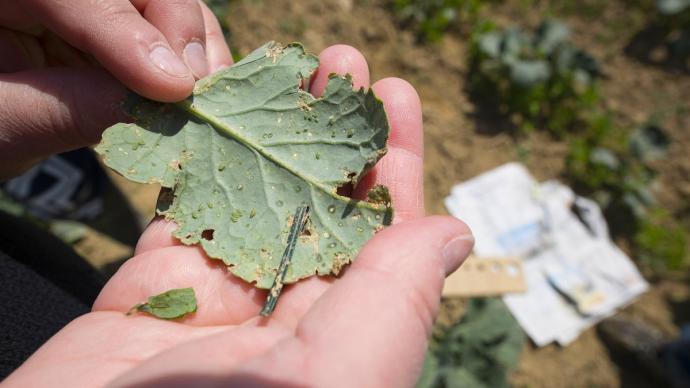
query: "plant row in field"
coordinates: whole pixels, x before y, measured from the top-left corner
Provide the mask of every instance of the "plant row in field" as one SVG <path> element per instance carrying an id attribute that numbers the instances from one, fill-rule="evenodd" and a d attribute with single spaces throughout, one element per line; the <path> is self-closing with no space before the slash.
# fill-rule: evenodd
<path id="1" fill-rule="evenodd" d="M 564 175 L 578 193 L 592 197 L 601 205 L 615 235 L 629 240 L 639 263 L 653 272 L 681 269 L 686 263 L 687 231 L 655 201 L 653 193 L 657 174 L 654 161 L 664 158 L 669 141 L 661 127 L 649 123 L 633 130 L 618 128 L 611 119 L 612 113 L 601 108 L 600 84 L 603 74 L 600 65 L 593 55 L 575 45 L 571 39 L 572 32 L 566 25 L 554 20 L 546 20 L 532 32 L 512 27 L 500 30 L 492 22 L 480 19 L 481 3 L 474 0 L 427 0 L 423 1 L 395 0 L 390 5 L 402 27 L 412 29 L 420 40 L 437 41 L 449 30 L 462 23 L 469 25 L 470 36 L 468 90 L 475 103 L 503 118 L 518 138 L 538 129 L 569 143 Z M 661 25 L 671 53 L 676 57 L 690 53 L 690 0 L 659 0 L 654 18 Z"/>

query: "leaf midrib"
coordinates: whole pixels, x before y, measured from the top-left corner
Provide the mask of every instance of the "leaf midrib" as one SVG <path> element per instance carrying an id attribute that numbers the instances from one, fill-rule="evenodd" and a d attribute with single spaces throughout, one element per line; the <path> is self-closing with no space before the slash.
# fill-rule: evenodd
<path id="1" fill-rule="evenodd" d="M 318 182 L 315 182 L 271 155 L 267 150 L 226 125 L 214 115 L 210 114 L 199 109 L 189 100 L 185 100 L 174 104 L 179 108 L 209 124 L 215 129 L 229 136 L 233 139 L 248 147 L 257 151 L 265 158 L 278 165 L 304 181 L 317 188 L 328 195 L 342 202 L 349 203 L 354 199 L 348 197 L 342 196 L 330 188 Z M 376 211 L 382 210 L 367 201 L 359 200 L 355 200 L 355 207 L 364 208 Z M 321 99 L 314 99 L 313 103 L 317 102 Z"/>

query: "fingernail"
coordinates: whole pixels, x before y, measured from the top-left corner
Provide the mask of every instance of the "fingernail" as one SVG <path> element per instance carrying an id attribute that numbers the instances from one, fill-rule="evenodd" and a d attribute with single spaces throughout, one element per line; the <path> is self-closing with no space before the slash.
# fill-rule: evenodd
<path id="1" fill-rule="evenodd" d="M 447 242 L 443 249 L 444 262 L 446 274 L 449 274 L 455 271 L 469 255 L 473 248 L 475 241 L 473 235 L 463 235 L 456 237 Z"/>
<path id="2" fill-rule="evenodd" d="M 175 77 L 183 78 L 189 76 L 189 70 L 185 64 L 167 47 L 162 45 L 157 45 L 150 51 L 149 58 L 155 65 L 169 75 Z"/>
<path id="3" fill-rule="evenodd" d="M 202 44 L 198 42 L 189 42 L 183 51 L 184 58 L 187 65 L 197 79 L 203 78 L 207 75 L 209 70 L 205 50 Z"/>

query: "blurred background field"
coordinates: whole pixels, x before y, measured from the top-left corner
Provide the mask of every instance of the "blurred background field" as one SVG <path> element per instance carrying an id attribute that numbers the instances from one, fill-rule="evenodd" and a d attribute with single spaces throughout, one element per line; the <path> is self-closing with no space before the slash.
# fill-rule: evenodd
<path id="1" fill-rule="evenodd" d="M 603 208 L 615 242 L 630 255 L 651 284 L 651 290 L 620 314 L 638 318 L 669 336 L 677 335 L 682 324 L 690 322 L 690 290 L 688 264 L 690 220 L 690 77 L 690 1 L 619 0 L 423 0 L 230 0 L 208 1 L 224 23 L 233 55 L 239 59 L 270 39 L 282 42 L 300 41 L 314 54 L 335 43 L 349 44 L 359 49 L 369 61 L 372 81 L 389 76 L 404 78 L 416 87 L 422 99 L 425 125 L 425 192 L 427 213 L 447 213 L 442 203 L 453 185 L 512 160 L 524 163 L 538 180 L 556 178 L 573 187 L 578 193 L 595 199 Z M 595 329 L 585 332 L 576 342 L 564 348 L 553 345 L 538 349 L 505 327 L 488 334 L 491 321 L 481 314 L 490 314 L 504 321 L 493 302 L 446 300 L 435 336 L 436 363 L 427 386 L 455 386 L 467 373 L 496 380 L 481 380 L 490 387 L 508 384 L 516 386 L 651 386 L 655 381 L 606 346 Z M 75 245 L 78 251 L 100 266 L 106 267 L 131 254 L 131 247 L 91 231 Z M 145 220 L 152 215 L 158 188 L 130 183 L 112 176 Z M 510 339 L 512 348 L 497 347 L 485 355 L 480 347 Z M 461 331 L 456 328 L 465 311 L 475 312 L 463 322 Z"/>

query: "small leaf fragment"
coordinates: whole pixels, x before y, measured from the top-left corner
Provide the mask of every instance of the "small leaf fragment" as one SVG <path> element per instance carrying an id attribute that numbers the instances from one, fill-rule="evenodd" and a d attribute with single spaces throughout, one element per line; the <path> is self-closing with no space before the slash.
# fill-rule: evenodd
<path id="1" fill-rule="evenodd" d="M 196 300 L 194 290 L 191 288 L 173 289 L 169 290 L 161 294 L 149 297 L 147 303 L 140 303 L 132 307 L 126 314 L 130 315 L 137 311 L 147 313 L 162 319 L 175 319 L 180 318 L 197 310 Z"/>

